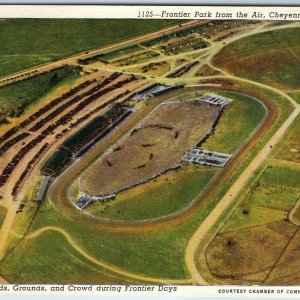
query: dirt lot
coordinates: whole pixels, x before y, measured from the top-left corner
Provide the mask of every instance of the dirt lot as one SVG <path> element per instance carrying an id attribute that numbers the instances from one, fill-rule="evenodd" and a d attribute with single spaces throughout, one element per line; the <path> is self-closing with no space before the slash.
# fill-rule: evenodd
<path id="1" fill-rule="evenodd" d="M 261 272 L 272 268 L 298 227 L 286 221 L 281 221 L 268 225 L 256 227 L 245 230 L 240 230 L 235 232 L 217 235 L 207 250 L 206 259 L 210 269 L 214 276 L 225 279 L 240 279 L 248 275 L 252 275 L 254 282 L 258 283 L 262 283 Z"/>
<path id="2" fill-rule="evenodd" d="M 299 229 L 298 230 L 294 237 L 286 248 L 276 266 L 272 271 L 269 276 L 265 283 L 272 285 L 276 284 L 293 285 L 299 285 L 300 279 L 299 268 L 300 264 L 299 245 L 300 238 Z"/>
<path id="3" fill-rule="evenodd" d="M 97 107 L 105 103 L 114 97 L 126 91 L 126 90 L 131 91 L 141 86 L 144 82 L 141 80 L 137 80 L 123 85 L 119 88 L 116 88 L 97 98 L 82 109 L 76 109 L 79 103 L 82 103 L 88 96 L 82 97 L 82 100 L 76 102 L 71 104 L 49 120 L 48 121 L 47 116 L 55 112 L 58 108 L 62 107 L 68 101 L 90 90 L 107 78 L 112 74 L 108 72 L 100 72 L 86 77 L 80 81 L 81 83 L 84 79 L 96 80 L 89 86 L 79 90 L 72 96 L 60 101 L 57 105 L 50 108 L 39 117 L 22 128 L 21 128 L 10 138 L 2 142 L 1 147 L 2 147 L 9 141 L 24 132 L 29 132 L 29 135 L 19 141 L 15 141 L 11 147 L 7 147 L 6 151 L 1 150 L 0 159 L 1 163 L 0 172 L 3 176 L 3 171 L 16 154 L 16 146 L 20 150 L 34 140 L 39 135 L 44 134 L 45 136 L 42 141 L 42 142 L 33 147 L 24 157 L 22 157 L 16 167 L 17 172 L 14 170 L 4 185 L 0 189 L 1 192 L 8 197 L 13 189 L 22 172 L 25 170 L 28 164 L 37 152 L 46 142 L 49 144 L 47 150 L 43 152 L 42 157 L 31 166 L 36 169 L 42 159 L 50 153 L 57 144 L 63 141 L 91 119 L 95 115 L 87 116 L 87 111 L 91 112 Z M 64 116 L 71 112 L 73 110 L 77 110 L 73 117 L 68 119 L 64 124 L 62 124 L 48 133 L 44 133 L 44 131 L 50 124 L 54 124 L 60 120 Z M 121 75 L 113 81 L 106 84 L 102 89 L 103 90 L 128 78 L 128 76 Z M 38 130 L 32 131 L 32 127 L 42 121 L 44 121 Z M 80 120 L 80 124 L 72 127 L 71 124 L 76 122 Z M 30 116 L 26 115 L 18 122 L 25 120 Z M 52 97 L 48 103 L 54 99 Z M 26 178 L 30 177 L 30 173 Z M 43 107 L 42 106 L 37 108 L 39 109 Z"/>
<path id="4" fill-rule="evenodd" d="M 101 195 L 119 191 L 128 187 L 147 180 L 161 172 L 175 166 L 181 159 L 185 152 L 199 142 L 210 130 L 220 111 L 220 107 L 196 101 L 191 101 L 187 102 L 182 102 L 163 104 L 156 109 L 142 124 L 132 131 L 125 141 L 115 146 L 111 152 L 96 163 L 82 176 L 82 188 L 87 194 Z"/>

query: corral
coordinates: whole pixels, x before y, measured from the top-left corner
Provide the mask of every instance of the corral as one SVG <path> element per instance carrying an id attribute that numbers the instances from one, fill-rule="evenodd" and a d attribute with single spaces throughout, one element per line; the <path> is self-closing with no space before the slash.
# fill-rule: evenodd
<path id="1" fill-rule="evenodd" d="M 220 167 L 224 167 L 225 165 L 229 160 L 231 156 L 231 155 L 215 152 L 208 151 L 197 149 L 191 149 L 193 150 L 189 150 L 182 160 L 185 162 L 190 162 L 195 163 Z"/>
<path id="2" fill-rule="evenodd" d="M 211 129 L 221 110 L 220 106 L 213 106 L 200 101 L 186 101 L 182 102 L 166 103 L 161 105 L 148 116 L 139 126 L 132 130 L 130 134 L 125 140 L 117 145 L 108 153 L 92 166 L 82 177 L 81 181 L 82 185 L 82 189 L 85 193 L 93 195 L 104 195 L 119 192 L 158 176 L 170 169 L 177 167 L 184 153 L 204 138 Z"/>
<path id="3" fill-rule="evenodd" d="M 211 94 L 204 96 L 200 98 L 197 99 L 203 101 L 204 101 L 211 104 L 218 105 L 222 106 L 223 107 L 229 104 L 232 100 L 228 98 L 217 95 Z"/>

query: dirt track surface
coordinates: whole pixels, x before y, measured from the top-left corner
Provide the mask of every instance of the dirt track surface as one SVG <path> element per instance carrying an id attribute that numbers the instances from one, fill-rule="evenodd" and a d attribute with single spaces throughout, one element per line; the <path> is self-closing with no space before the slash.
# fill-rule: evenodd
<path id="1" fill-rule="evenodd" d="M 68 169 L 54 182 L 49 191 L 49 199 L 57 210 L 67 216 L 76 220 L 80 220 L 81 224 L 97 230 L 103 230 L 111 232 L 122 232 L 139 234 L 140 233 L 155 231 L 165 227 L 172 226 L 179 224 L 193 217 L 216 192 L 231 175 L 257 143 L 260 139 L 276 121 L 278 114 L 277 108 L 270 99 L 264 99 L 252 92 L 246 90 L 242 91 L 240 89 L 236 92 L 241 92 L 259 98 L 265 105 L 268 111 L 268 114 L 264 121 L 258 129 L 244 145 L 237 154 L 227 165 L 209 184 L 205 190 L 193 206 L 179 214 L 167 217 L 163 219 L 140 222 L 131 222 L 101 221 L 79 211 L 75 207 L 68 198 L 67 193 L 70 184 L 83 172 L 87 165 L 91 164 L 98 156 L 105 152 L 106 145 L 110 145 L 117 141 L 122 135 L 122 131 L 119 130 L 108 138 L 104 143 L 99 144 L 94 148 L 83 158 Z M 156 98 L 151 104 L 154 107 L 166 99 L 172 97 L 172 93 Z M 200 87 L 185 88 L 182 93 L 190 92 L 202 88 Z M 219 89 L 230 91 L 236 91 L 233 86 L 228 86 Z M 211 86 L 210 89 L 217 89 L 219 88 Z M 135 121 L 132 116 L 131 122 Z M 149 109 L 150 103 L 147 107 Z"/>

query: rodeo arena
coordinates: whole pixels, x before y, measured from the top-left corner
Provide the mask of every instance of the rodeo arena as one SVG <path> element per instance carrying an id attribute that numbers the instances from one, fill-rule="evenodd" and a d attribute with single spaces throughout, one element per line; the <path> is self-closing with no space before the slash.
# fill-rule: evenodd
<path id="1" fill-rule="evenodd" d="M 230 159 L 232 155 L 228 154 L 211 151 L 204 150 L 198 148 L 199 144 L 192 149 L 187 151 L 187 152 L 182 158 L 178 165 L 182 164 L 191 163 L 215 167 L 219 167 L 223 168 L 227 163 Z M 115 199 L 118 192 L 112 192 L 112 193 L 100 196 L 89 195 L 80 191 L 80 195 L 78 199 L 74 204 L 80 211 L 87 207 L 94 202 L 98 201 L 103 202 L 107 202 Z M 135 99 L 140 101 L 145 100 L 163 93 L 167 90 L 171 90 L 179 88 L 179 85 L 171 86 L 167 86 L 160 84 L 154 84 L 143 90 L 135 96 Z M 234 100 L 218 95 L 213 94 L 209 94 L 193 99 L 198 101 L 202 101 L 210 104 L 219 106 L 223 108 L 232 102 Z M 209 136 L 213 134 L 215 129 L 216 123 L 210 132 Z M 129 188 L 132 188 L 139 184 L 137 184 Z M 150 181 L 154 178 L 149 178 Z M 165 172 L 161 172 L 162 175 Z M 160 175 L 158 174 L 155 178 Z M 145 182 L 141 182 L 141 184 Z"/>
<path id="2" fill-rule="evenodd" d="M 178 164 L 178 166 L 182 164 L 191 163 L 217 167 L 224 167 L 231 157 L 232 155 L 200 149 L 198 143 L 194 148 L 187 151 Z M 135 95 L 135 99 L 139 101 L 148 99 L 152 97 L 157 96 L 171 90 L 177 89 L 182 86 L 176 85 L 172 86 L 168 86 L 161 84 L 153 84 Z M 98 196 L 90 195 L 80 192 L 78 199 L 73 204 L 80 210 L 82 210 L 94 202 L 98 201 L 105 202 L 115 199 L 117 193 L 113 192 L 109 194 Z M 208 94 L 194 99 L 194 100 L 206 102 L 213 105 L 224 107 L 232 102 L 231 99 L 221 96 L 213 94 Z M 39 204 L 43 199 L 51 179 L 50 175 L 57 175 L 57 173 L 50 174 L 45 172 L 44 171 L 45 177 L 40 187 L 36 200 Z M 86 145 L 81 144 L 77 152 L 80 152 L 80 157 L 86 150 Z M 101 139 L 92 139 L 92 145 L 93 145 L 104 137 L 103 130 L 101 130 L 99 135 Z M 129 110 L 131 114 L 134 109 L 119 105 L 122 109 L 126 108 L 126 118 Z M 111 131 L 114 126 L 120 123 L 114 121 L 112 125 L 108 126 Z M 214 132 L 216 123 L 207 137 L 211 136 Z M 110 111 L 104 115 L 109 115 Z M 75 138 L 71 138 L 68 140 L 72 140 Z M 115 107 L 111 110 L 114 111 Z"/>

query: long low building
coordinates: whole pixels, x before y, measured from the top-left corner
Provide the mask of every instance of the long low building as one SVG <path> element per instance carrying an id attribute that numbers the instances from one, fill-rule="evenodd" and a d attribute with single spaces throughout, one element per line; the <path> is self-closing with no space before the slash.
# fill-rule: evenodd
<path id="1" fill-rule="evenodd" d="M 49 176 L 45 176 L 41 185 L 39 189 L 39 191 L 36 198 L 36 202 L 37 202 L 41 203 L 44 198 L 45 194 L 50 182 L 51 177 Z"/>
<path id="2" fill-rule="evenodd" d="M 134 99 L 139 101 L 146 100 L 152 97 L 158 96 L 173 90 L 179 89 L 180 88 L 184 86 L 182 85 L 176 85 L 168 86 L 164 84 L 163 84 L 156 83 L 149 86 L 137 93 L 134 97 Z"/>

